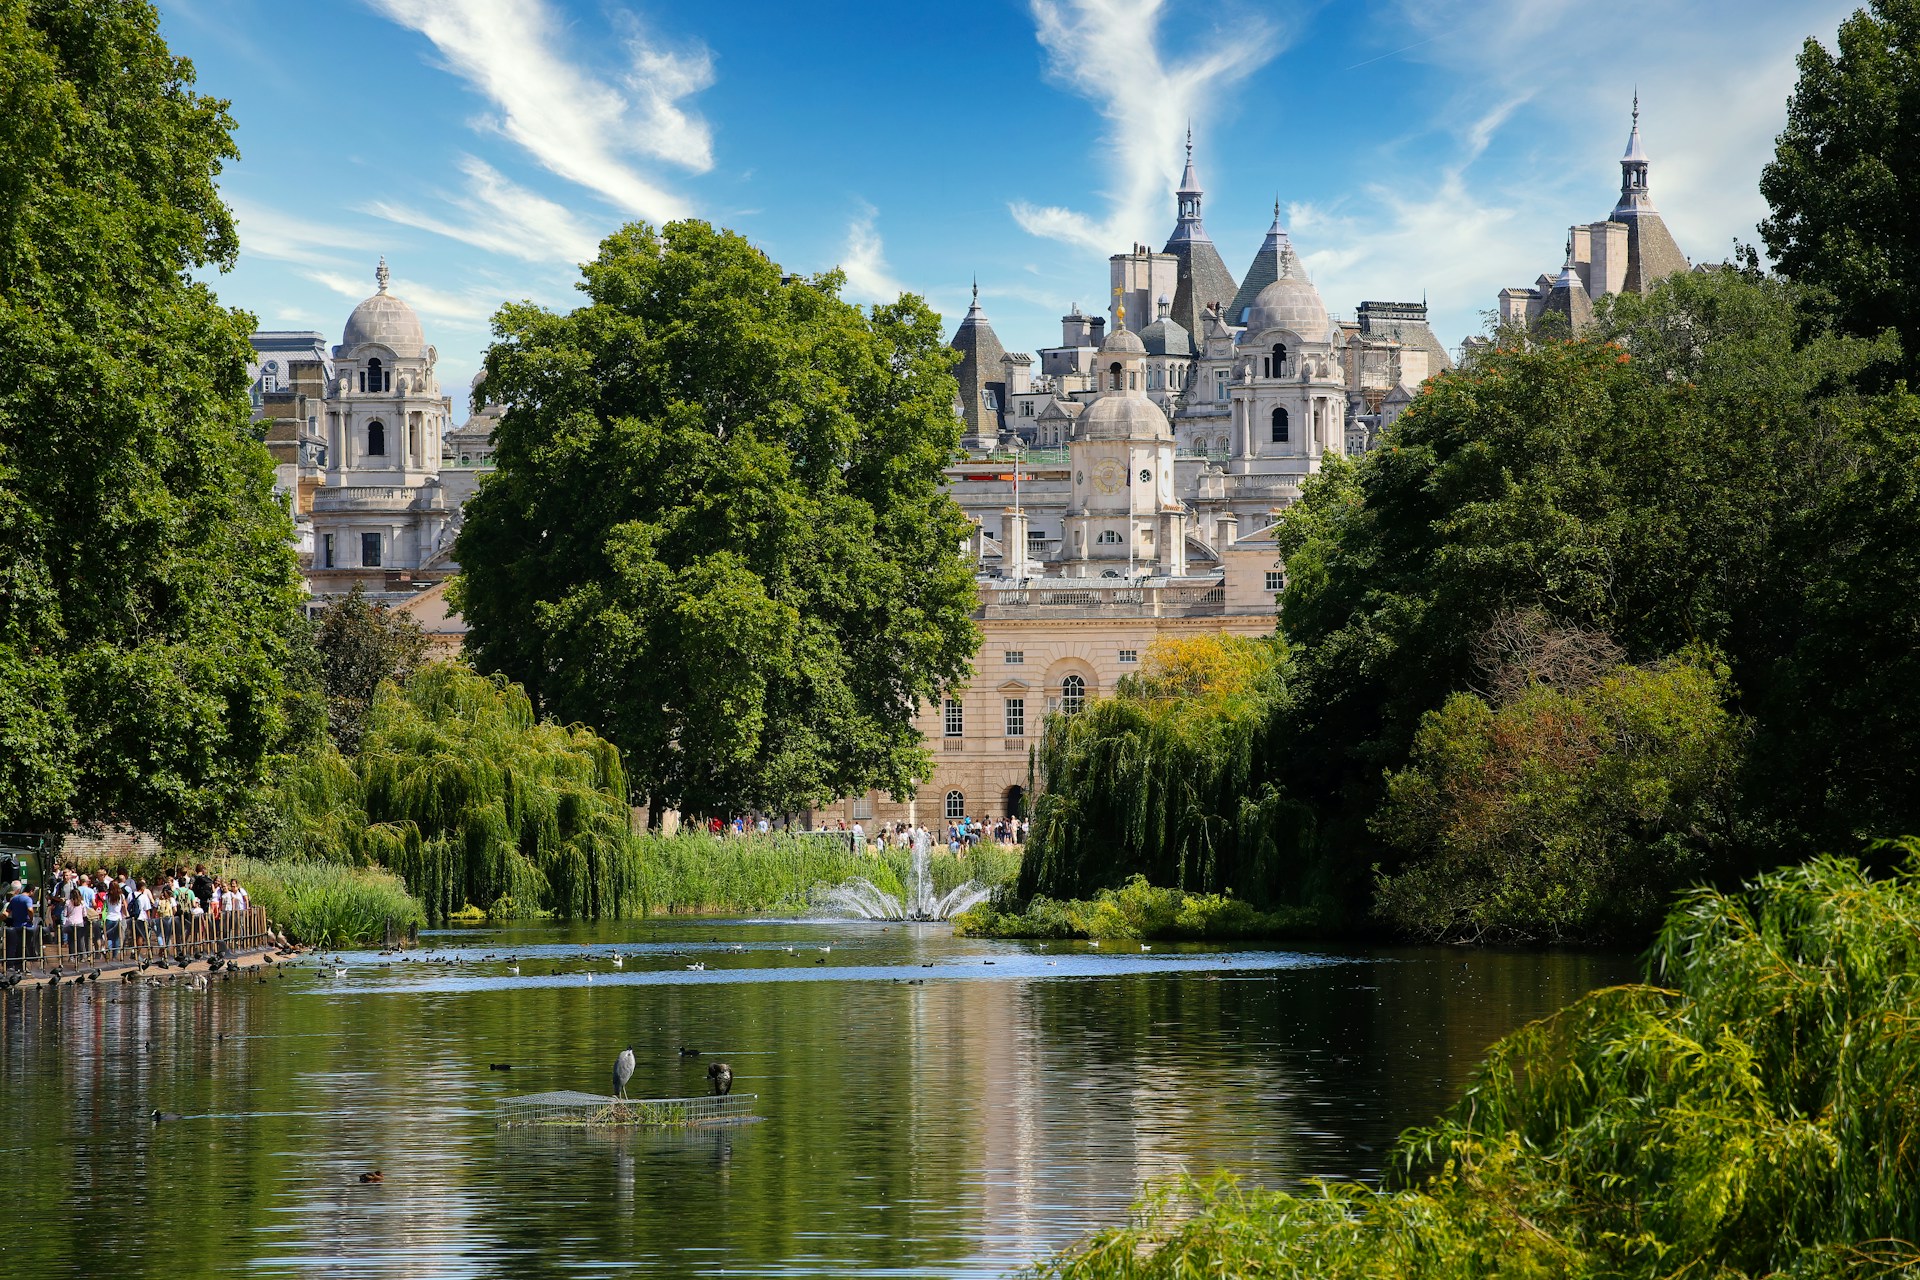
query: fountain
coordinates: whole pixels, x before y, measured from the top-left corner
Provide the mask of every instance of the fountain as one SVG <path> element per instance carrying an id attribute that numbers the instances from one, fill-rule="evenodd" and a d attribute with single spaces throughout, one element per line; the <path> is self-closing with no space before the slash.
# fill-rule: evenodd
<path id="1" fill-rule="evenodd" d="M 991 890 L 971 880 L 936 898 L 929 865 L 929 841 L 922 836 L 913 840 L 910 874 L 903 897 L 886 892 L 864 877 L 856 877 L 817 896 L 815 905 L 861 918 L 924 921 L 945 920 L 987 899 Z"/>

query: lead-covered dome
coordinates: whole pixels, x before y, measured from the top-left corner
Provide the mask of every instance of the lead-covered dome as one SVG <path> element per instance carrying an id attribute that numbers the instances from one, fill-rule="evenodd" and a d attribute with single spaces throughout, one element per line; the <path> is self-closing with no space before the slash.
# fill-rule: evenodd
<path id="1" fill-rule="evenodd" d="M 1124 326 L 1113 331 L 1104 341 L 1100 349 L 1104 353 L 1121 353 L 1146 354 L 1146 349 L 1139 337 Z"/>
<path id="2" fill-rule="evenodd" d="M 348 318 L 343 335 L 342 346 L 347 351 L 364 344 L 377 344 L 387 347 L 397 356 L 415 358 L 424 356 L 426 348 L 423 332 L 417 314 L 403 300 L 387 291 L 389 274 L 383 257 L 376 270 L 377 292 L 360 303 Z"/>
<path id="3" fill-rule="evenodd" d="M 1259 292 L 1249 310 L 1245 332 L 1250 336 L 1271 329 L 1286 329 L 1304 338 L 1316 341 L 1323 339 L 1330 329 L 1329 318 L 1320 295 L 1289 252 L 1283 260 L 1281 276 Z"/>
<path id="4" fill-rule="evenodd" d="M 1075 423 L 1074 434 L 1077 439 L 1098 440 L 1172 439 L 1167 417 L 1154 402 L 1144 396 L 1115 393 L 1103 396 L 1089 404 Z"/>

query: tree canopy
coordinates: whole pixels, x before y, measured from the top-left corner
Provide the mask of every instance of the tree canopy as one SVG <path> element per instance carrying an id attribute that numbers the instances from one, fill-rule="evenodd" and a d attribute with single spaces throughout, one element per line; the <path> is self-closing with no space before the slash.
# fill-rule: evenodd
<path id="1" fill-rule="evenodd" d="M 195 839 L 216 833 L 265 774 L 285 729 L 282 669 L 301 624 L 290 521 L 272 489 L 271 461 L 251 431 L 246 393 L 251 317 L 223 308 L 196 272 L 230 267 L 238 250 L 233 222 L 214 184 L 224 162 L 236 157 L 226 103 L 195 93 L 192 65 L 169 54 L 151 4 L 8 0 L 0 4 L 0 826 L 26 830 L 105 820 Z"/>
<path id="2" fill-rule="evenodd" d="M 325 699 L 328 734 L 343 753 L 353 754 L 380 685 L 389 680 L 403 684 L 425 658 L 426 638 L 420 625 L 408 616 L 367 599 L 358 583 L 348 594 L 331 602 L 315 618 L 314 646 L 321 690 Z"/>
<path id="3" fill-rule="evenodd" d="M 841 276 L 792 277 L 739 236 L 689 220 L 656 229 L 637 223 L 609 237 L 583 275 L 588 304 L 563 315 L 522 303 L 499 312 L 481 392 L 506 409 L 495 435 L 497 469 L 469 504 L 455 553 L 464 570 L 455 590 L 476 665 L 520 681 L 544 712 L 593 724 L 621 748 L 636 794 L 652 811 L 790 810 L 876 786 L 903 795 L 928 768 L 913 721 L 917 706 L 964 677 L 976 642 L 971 572 L 958 555 L 967 521 L 942 486 L 940 470 L 956 453 L 955 387 L 937 316 L 910 295 L 865 313 L 837 297 Z"/>
<path id="4" fill-rule="evenodd" d="M 1835 51 L 1809 37 L 1798 59 L 1799 78 L 1788 106 L 1788 122 L 1759 183 L 1772 212 L 1759 229 L 1778 270 L 1800 282 L 1827 291 L 1850 332 L 1870 337 L 1890 328 L 1900 335 L 1905 353 L 1903 364 L 1909 383 L 1920 384 L 1920 231 L 1913 214 L 1920 206 L 1920 1 L 1874 0 L 1840 24 Z"/>

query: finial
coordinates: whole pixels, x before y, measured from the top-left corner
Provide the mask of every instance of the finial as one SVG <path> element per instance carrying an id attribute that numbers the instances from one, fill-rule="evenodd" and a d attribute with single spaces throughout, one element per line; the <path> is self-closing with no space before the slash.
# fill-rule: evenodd
<path id="1" fill-rule="evenodd" d="M 978 291 L 977 273 L 973 276 L 972 283 L 972 299 L 974 306 L 978 305 Z"/>
<path id="2" fill-rule="evenodd" d="M 1633 94 L 1632 117 L 1633 126 L 1637 129 L 1637 124 L 1639 112 L 1637 87 L 1636 83 Z"/>
<path id="3" fill-rule="evenodd" d="M 1191 161 L 1193 149 L 1193 139 L 1191 119 L 1189 119 L 1186 132 L 1186 158 Z"/>
<path id="4" fill-rule="evenodd" d="M 383 294 L 387 292 L 390 278 L 390 272 L 383 254 L 379 259 L 375 274 L 379 293 Z"/>

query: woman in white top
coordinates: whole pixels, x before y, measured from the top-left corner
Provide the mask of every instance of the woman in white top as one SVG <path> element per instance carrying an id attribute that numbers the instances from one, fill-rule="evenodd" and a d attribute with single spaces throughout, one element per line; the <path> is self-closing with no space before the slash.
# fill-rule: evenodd
<path id="1" fill-rule="evenodd" d="M 70 956 L 78 954 L 85 946 L 87 927 L 87 909 L 80 890 L 74 887 L 62 911 L 63 940 L 65 952 Z"/>

